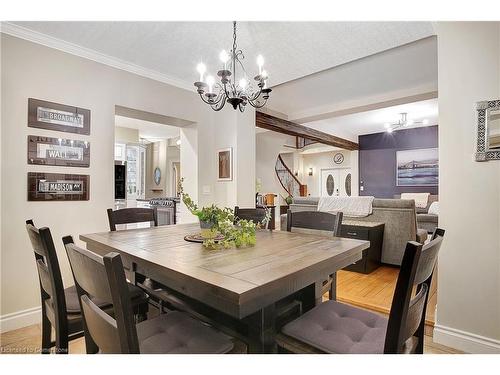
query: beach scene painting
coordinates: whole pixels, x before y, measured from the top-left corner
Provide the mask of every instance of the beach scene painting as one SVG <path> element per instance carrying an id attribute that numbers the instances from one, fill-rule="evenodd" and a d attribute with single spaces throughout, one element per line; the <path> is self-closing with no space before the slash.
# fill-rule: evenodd
<path id="1" fill-rule="evenodd" d="M 428 149 L 404 150 L 396 151 L 396 174 L 397 186 L 438 186 L 439 163 L 438 150 L 437 148 L 430 148 Z"/>

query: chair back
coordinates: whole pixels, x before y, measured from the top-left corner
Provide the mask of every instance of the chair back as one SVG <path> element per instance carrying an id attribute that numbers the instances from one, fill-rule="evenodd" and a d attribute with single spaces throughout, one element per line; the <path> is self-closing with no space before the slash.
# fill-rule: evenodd
<path id="1" fill-rule="evenodd" d="M 434 233 L 430 242 L 424 245 L 411 241 L 407 243 L 395 289 L 389 317 L 384 349 L 384 353 L 402 353 L 407 351 L 406 342 L 414 336 L 418 341 L 416 352 L 423 353 L 423 346 L 425 319 L 428 297 L 433 274 L 444 235 L 444 230 L 437 228 Z"/>
<path id="2" fill-rule="evenodd" d="M 32 220 L 26 220 L 26 226 L 27 232 L 31 242 L 35 257 L 39 277 L 42 309 L 45 311 L 45 302 L 50 299 L 51 304 L 54 311 L 54 318 L 61 328 L 67 327 L 66 307 L 66 303 L 62 278 L 56 251 L 50 230 L 48 227 L 36 228 Z"/>
<path id="3" fill-rule="evenodd" d="M 110 229 L 112 231 L 116 231 L 116 225 L 125 224 L 129 224 L 145 222 L 150 222 L 156 227 L 158 226 L 157 209 L 156 207 L 152 208 L 125 208 L 117 210 L 107 209 L 108 216 Z"/>
<path id="4" fill-rule="evenodd" d="M 291 232 L 306 233 L 328 232 L 328 234 L 333 233 L 333 236 L 340 236 L 343 214 L 342 212 L 332 213 L 317 211 L 301 211 L 293 212 L 289 209 L 287 212 L 287 231 Z"/>
<path id="5" fill-rule="evenodd" d="M 71 236 L 63 237 L 63 239 L 73 274 L 85 323 L 84 325 L 86 340 L 91 340 L 93 346 L 101 353 L 139 353 L 139 345 L 128 288 L 121 259 L 118 253 L 110 253 L 103 257 L 75 245 Z M 91 299 L 109 302 L 113 304 L 114 318 L 109 315 L 95 303 Z"/>
<path id="6" fill-rule="evenodd" d="M 234 218 L 234 224 L 241 220 L 246 220 L 254 222 L 257 225 L 265 225 L 266 230 L 270 224 L 265 222 L 267 215 L 267 209 L 262 207 L 254 208 L 240 208 L 237 206 L 235 206 L 234 211 L 235 220 Z"/>

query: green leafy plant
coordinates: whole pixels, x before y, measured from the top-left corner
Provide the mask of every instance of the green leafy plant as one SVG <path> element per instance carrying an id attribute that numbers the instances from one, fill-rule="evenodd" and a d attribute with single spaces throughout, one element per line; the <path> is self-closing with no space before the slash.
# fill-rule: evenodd
<path id="1" fill-rule="evenodd" d="M 179 181 L 178 190 L 184 204 L 191 213 L 199 218 L 200 222 L 203 222 L 212 224 L 212 232 L 221 234 L 224 238 L 218 242 L 213 238 L 207 238 L 203 243 L 204 246 L 211 249 L 250 246 L 255 245 L 256 241 L 256 230 L 258 226 L 254 222 L 247 220 L 239 220 L 236 226 L 234 225 L 235 217 L 233 210 L 226 207 L 221 209 L 214 204 L 210 206 L 200 208 L 184 190 L 183 185 L 184 178 Z M 266 213 L 266 218 L 262 224 L 266 224 L 270 215 Z"/>

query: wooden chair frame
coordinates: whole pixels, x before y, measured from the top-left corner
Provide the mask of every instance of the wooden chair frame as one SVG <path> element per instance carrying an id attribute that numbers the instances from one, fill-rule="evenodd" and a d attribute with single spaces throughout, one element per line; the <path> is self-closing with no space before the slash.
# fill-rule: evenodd
<path id="1" fill-rule="evenodd" d="M 55 347 L 55 354 L 67 354 L 69 341 L 82 337 L 84 333 L 83 331 L 83 319 L 81 315 L 74 314 L 74 323 L 71 328 L 68 323 L 68 319 L 64 287 L 56 251 L 50 229 L 46 227 L 38 228 L 34 226 L 33 220 L 26 220 L 26 228 L 33 247 L 39 278 L 41 298 L 42 320 L 42 348 L 41 353 L 46 354 L 50 353 L 50 348 Z M 51 300 L 53 315 L 48 311 L 46 303 Z M 55 342 L 51 341 L 51 330 L 53 326 L 55 333 Z M 82 323 L 78 324 L 75 319 L 80 319 Z"/>
<path id="2" fill-rule="evenodd" d="M 152 223 L 156 227 L 158 226 L 158 222 L 157 207 L 152 208 L 125 208 L 117 210 L 108 209 L 107 211 L 110 229 L 110 231 L 116 231 L 116 225 L 139 223 L 144 222 L 148 222 Z"/>

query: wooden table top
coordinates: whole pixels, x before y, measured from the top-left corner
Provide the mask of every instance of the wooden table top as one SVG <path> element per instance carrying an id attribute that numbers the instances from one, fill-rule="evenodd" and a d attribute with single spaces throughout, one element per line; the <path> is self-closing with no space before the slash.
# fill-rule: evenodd
<path id="1" fill-rule="evenodd" d="M 253 247 L 210 250 L 197 243 L 184 241 L 184 235 L 200 232 L 199 224 L 182 224 L 177 225 L 80 235 L 80 239 L 87 243 L 88 248 L 103 255 L 111 251 L 119 252 L 124 259 L 136 263 L 149 272 L 160 282 L 180 292 L 217 308 L 225 308 L 230 315 L 242 317 L 258 309 L 310 284 L 314 280 L 324 277 L 359 259 L 363 250 L 369 247 L 369 241 L 276 231 L 257 231 L 257 243 Z"/>

